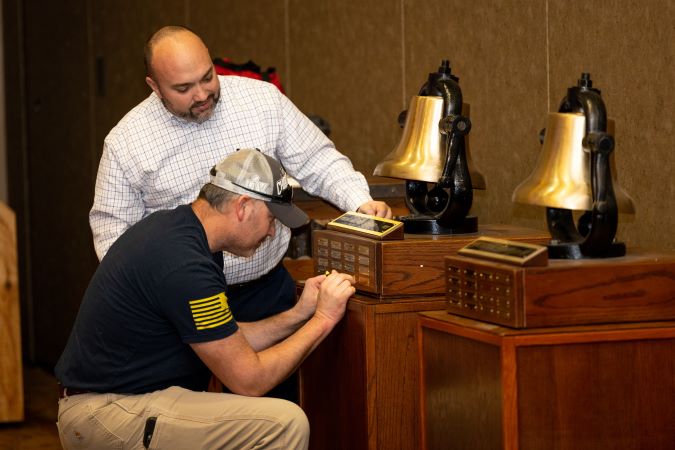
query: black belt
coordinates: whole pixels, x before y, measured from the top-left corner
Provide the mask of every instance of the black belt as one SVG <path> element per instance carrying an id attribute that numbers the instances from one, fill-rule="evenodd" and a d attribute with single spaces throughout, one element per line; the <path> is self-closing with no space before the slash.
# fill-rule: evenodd
<path id="1" fill-rule="evenodd" d="M 59 391 L 59 398 L 62 399 L 67 397 L 70 396 L 89 393 L 92 393 L 92 391 L 81 389 L 77 389 L 65 387 L 63 385 L 59 384 L 58 383 Z"/>

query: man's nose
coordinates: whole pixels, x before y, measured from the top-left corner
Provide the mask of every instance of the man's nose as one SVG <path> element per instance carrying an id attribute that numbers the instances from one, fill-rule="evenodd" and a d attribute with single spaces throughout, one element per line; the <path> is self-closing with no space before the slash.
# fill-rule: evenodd
<path id="1" fill-rule="evenodd" d="M 193 99 L 195 103 L 204 102 L 208 97 L 209 93 L 207 89 L 199 83 L 195 89 Z"/>

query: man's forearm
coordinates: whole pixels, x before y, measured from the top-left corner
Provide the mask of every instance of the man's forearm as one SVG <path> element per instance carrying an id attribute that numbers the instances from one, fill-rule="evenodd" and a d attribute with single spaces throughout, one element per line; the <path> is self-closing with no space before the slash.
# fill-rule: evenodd
<path id="1" fill-rule="evenodd" d="M 259 321 L 253 322 L 238 322 L 239 326 L 250 345 L 257 353 L 270 347 L 291 335 L 307 322 L 307 318 L 298 313 L 294 307 L 289 310 Z"/>
<path id="2" fill-rule="evenodd" d="M 351 275 L 334 272 L 326 276 L 318 276 L 306 280 L 305 288 L 295 306 L 289 311 L 255 323 L 239 323 L 239 329 L 235 334 L 220 340 L 191 344 L 199 356 L 231 391 L 245 395 L 262 395 L 294 371 L 331 331 L 344 315 L 348 300 L 355 292 L 354 279 Z"/>
<path id="3" fill-rule="evenodd" d="M 286 339 L 270 348 L 258 354 L 263 367 L 266 367 L 266 372 L 272 381 L 272 387 L 283 381 L 286 377 L 298 369 L 300 365 L 304 360 L 325 338 L 332 330 L 335 324 L 323 319 L 317 317 L 313 317 L 294 333 Z"/>
<path id="4" fill-rule="evenodd" d="M 287 339 L 283 339 L 279 343 L 259 352 L 255 352 L 251 349 L 249 344 L 239 332 L 243 331 L 241 326 L 238 333 L 222 340 L 191 344 L 192 347 L 211 370 L 232 392 L 242 395 L 257 396 L 263 395 L 295 371 L 302 362 L 330 332 L 335 324 L 331 321 L 324 318 L 315 316 L 309 320 Z M 236 359 L 236 364 L 231 363 Z"/>

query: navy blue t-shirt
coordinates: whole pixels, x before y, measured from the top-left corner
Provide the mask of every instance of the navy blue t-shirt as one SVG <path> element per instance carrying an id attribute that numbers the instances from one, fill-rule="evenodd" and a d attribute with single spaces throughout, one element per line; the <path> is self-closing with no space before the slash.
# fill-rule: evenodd
<path id="1" fill-rule="evenodd" d="M 145 393 L 175 385 L 198 391 L 207 389 L 210 373 L 188 344 L 220 339 L 231 335 L 238 329 L 227 302 L 222 253 L 211 254 L 204 229 L 188 204 L 172 210 L 156 212 L 131 227 L 113 244 L 96 271 L 86 291 L 72 331 L 64 351 L 55 368 L 56 377 L 64 386 L 104 393 Z"/>

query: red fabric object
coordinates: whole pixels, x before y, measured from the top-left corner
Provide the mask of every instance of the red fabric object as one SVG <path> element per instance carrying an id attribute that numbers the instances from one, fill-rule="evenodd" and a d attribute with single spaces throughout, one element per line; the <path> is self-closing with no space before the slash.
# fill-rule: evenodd
<path id="1" fill-rule="evenodd" d="M 281 92 L 285 94 L 283 87 L 274 67 L 269 67 L 264 71 L 261 70 L 260 66 L 249 60 L 247 63 L 241 64 L 234 63 L 230 60 L 226 58 L 216 58 L 213 60 L 216 73 L 219 75 L 231 75 L 247 77 L 269 82 L 276 86 Z"/>

